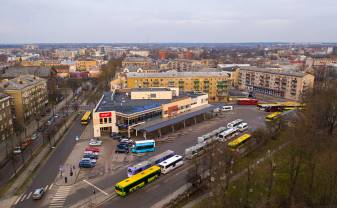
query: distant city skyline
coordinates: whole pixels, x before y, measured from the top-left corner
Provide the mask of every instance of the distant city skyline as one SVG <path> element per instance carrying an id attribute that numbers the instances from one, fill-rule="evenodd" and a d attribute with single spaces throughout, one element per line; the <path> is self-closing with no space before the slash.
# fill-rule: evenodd
<path id="1" fill-rule="evenodd" d="M 211 0 L 207 1 L 195 0 L 174 0 L 166 1 L 146 0 L 142 1 L 132 0 L 115 1 L 103 0 L 74 0 L 70 1 L 62 0 L 55 1 L 33 0 L 15 0 L 7 1 L 1 0 L 0 15 L 0 44 L 13 43 L 162 43 L 195 43 L 199 42 L 208 43 L 277 42 L 337 42 L 337 25 L 335 21 L 337 17 L 337 0 L 323 0 L 319 1 L 309 0 L 256 0 L 252 1 L 246 0 L 229 1 L 225 0 Z"/>

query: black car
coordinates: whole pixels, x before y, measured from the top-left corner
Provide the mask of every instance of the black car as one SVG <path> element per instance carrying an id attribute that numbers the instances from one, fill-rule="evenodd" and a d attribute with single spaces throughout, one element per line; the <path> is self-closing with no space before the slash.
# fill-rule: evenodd
<path id="1" fill-rule="evenodd" d="M 112 137 L 110 138 L 112 138 L 119 141 L 120 140 L 122 140 L 120 139 L 124 137 L 123 136 L 117 133 L 113 132 L 112 132 L 110 136 Z"/>
<path id="2" fill-rule="evenodd" d="M 129 149 L 128 145 L 120 144 L 119 143 L 116 147 L 115 153 L 129 153 Z"/>

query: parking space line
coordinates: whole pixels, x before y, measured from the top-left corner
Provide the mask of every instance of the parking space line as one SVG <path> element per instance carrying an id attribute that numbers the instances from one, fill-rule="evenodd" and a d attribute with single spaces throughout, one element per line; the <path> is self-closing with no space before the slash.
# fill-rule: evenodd
<path id="1" fill-rule="evenodd" d="M 16 205 L 20 200 L 23 195 L 22 195 L 19 197 L 18 198 L 15 202 L 14 205 Z"/>
<path id="2" fill-rule="evenodd" d="M 21 202 L 24 200 L 27 195 L 28 194 L 24 194 L 24 195 L 21 200 Z"/>
<path id="3" fill-rule="evenodd" d="M 85 180 L 83 180 L 84 182 L 90 185 L 95 188 L 101 192 L 106 195 L 108 195 L 108 193 L 107 193 L 93 184 Z"/>
<path id="4" fill-rule="evenodd" d="M 27 197 L 27 199 L 29 199 L 33 192 L 30 192 Z"/>

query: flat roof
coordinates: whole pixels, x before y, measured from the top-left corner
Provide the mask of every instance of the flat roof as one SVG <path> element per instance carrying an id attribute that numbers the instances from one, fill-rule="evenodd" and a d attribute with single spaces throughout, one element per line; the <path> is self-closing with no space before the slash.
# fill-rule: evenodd
<path id="1" fill-rule="evenodd" d="M 160 87 L 156 88 L 136 88 L 132 89 L 132 91 L 139 92 L 154 91 L 172 91 L 168 88 Z"/>
<path id="2" fill-rule="evenodd" d="M 142 90 L 141 88 L 139 89 L 133 89 L 127 92 L 118 92 L 114 93 L 110 92 L 104 92 L 101 100 L 96 106 L 95 112 L 116 111 L 125 114 L 132 114 L 159 107 L 164 104 L 167 104 L 179 99 L 189 97 L 193 98 L 197 97 L 201 95 L 205 95 L 205 93 L 197 92 L 184 92 L 179 94 L 179 96 L 176 96 L 171 99 L 135 99 L 131 100 L 131 91 L 136 90 Z M 148 90 L 148 88 L 145 89 L 144 91 Z"/>
<path id="3" fill-rule="evenodd" d="M 217 107 L 212 105 L 209 104 L 202 106 L 192 109 L 191 111 L 182 113 L 173 118 L 164 118 L 156 119 L 134 127 L 132 128 L 138 131 L 152 132 L 154 131 L 162 128 L 168 126 L 181 122 L 187 119 L 192 118 L 199 115 L 210 111 Z"/>
<path id="4" fill-rule="evenodd" d="M 138 77 L 151 78 L 170 77 L 201 77 L 228 77 L 228 75 L 226 72 L 218 71 L 208 71 L 184 72 L 170 71 L 166 71 L 168 72 L 154 73 L 137 73 L 131 72 L 126 74 L 127 78 Z"/>
<path id="5" fill-rule="evenodd" d="M 302 77 L 308 74 L 304 72 L 303 72 L 287 70 L 288 69 L 276 68 L 267 68 L 249 67 L 240 67 L 240 70 L 242 70 L 258 72 L 268 73 L 282 75 L 291 76 Z"/>

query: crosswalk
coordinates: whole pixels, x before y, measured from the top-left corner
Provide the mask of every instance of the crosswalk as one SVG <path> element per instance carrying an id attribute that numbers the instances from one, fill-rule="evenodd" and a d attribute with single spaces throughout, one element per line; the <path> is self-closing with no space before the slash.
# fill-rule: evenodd
<path id="1" fill-rule="evenodd" d="M 22 194 L 22 195 L 18 197 L 16 201 L 15 200 L 14 205 L 16 205 L 20 202 L 24 202 L 22 201 L 27 200 L 31 198 L 34 191 L 33 189 L 31 192 Z M 53 185 L 54 184 L 49 184 L 43 187 L 45 191 L 45 192 L 52 189 Z"/>
<path id="2" fill-rule="evenodd" d="M 71 186 L 60 186 L 57 190 L 56 194 L 53 197 L 50 203 L 49 207 L 52 208 L 59 208 L 63 207 L 63 206 L 68 195 L 71 189 Z"/>

